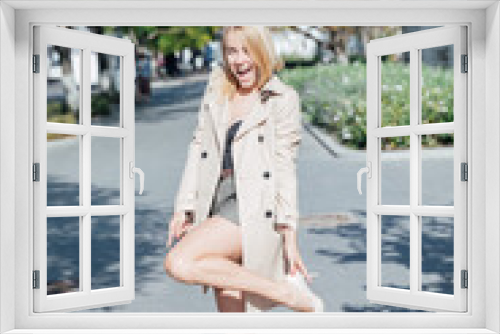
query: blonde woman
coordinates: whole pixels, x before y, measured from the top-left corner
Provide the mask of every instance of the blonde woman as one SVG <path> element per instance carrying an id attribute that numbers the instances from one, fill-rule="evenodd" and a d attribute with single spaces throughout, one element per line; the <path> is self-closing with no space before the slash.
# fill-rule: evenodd
<path id="1" fill-rule="evenodd" d="M 198 115 L 198 123 L 190 145 L 186 164 L 175 203 L 174 213 L 169 225 L 168 248 L 177 240 L 166 256 L 164 264 L 167 274 L 177 280 L 189 284 L 203 285 L 206 294 L 208 287 L 213 288 L 219 312 L 261 312 L 278 305 L 284 305 L 295 311 L 306 312 L 322 311 L 323 303 L 307 286 L 312 282 L 298 251 L 296 232 L 298 220 L 296 166 L 296 158 L 301 136 L 299 96 L 292 87 L 284 84 L 274 73 L 284 67 L 274 48 L 270 34 L 266 27 L 255 26 L 224 27 L 222 36 L 223 66 L 212 70 Z"/>

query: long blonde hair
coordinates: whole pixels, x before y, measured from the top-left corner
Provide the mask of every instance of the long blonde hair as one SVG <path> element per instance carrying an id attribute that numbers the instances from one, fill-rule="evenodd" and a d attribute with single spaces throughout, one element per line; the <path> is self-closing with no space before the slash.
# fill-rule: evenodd
<path id="1" fill-rule="evenodd" d="M 258 73 L 257 82 L 258 90 L 270 79 L 274 72 L 281 70 L 284 66 L 284 60 L 277 54 L 272 37 L 267 27 L 263 26 L 227 26 L 223 28 L 221 45 L 223 58 L 223 73 L 220 84 L 220 94 L 219 98 L 227 97 L 231 100 L 237 92 L 238 82 L 231 72 L 227 63 L 227 53 L 225 45 L 225 41 L 230 31 L 236 31 L 241 32 L 244 44 L 247 46 L 249 53 L 256 65 Z"/>

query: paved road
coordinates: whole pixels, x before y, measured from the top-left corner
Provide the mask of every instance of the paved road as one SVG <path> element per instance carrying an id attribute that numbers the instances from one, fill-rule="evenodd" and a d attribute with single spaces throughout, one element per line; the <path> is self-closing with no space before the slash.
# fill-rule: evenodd
<path id="1" fill-rule="evenodd" d="M 173 201 L 186 157 L 186 149 L 194 129 L 199 104 L 206 82 L 206 75 L 153 83 L 153 99 L 146 105 L 136 105 L 136 165 L 146 173 L 145 194 L 136 196 L 136 298 L 132 304 L 96 309 L 91 311 L 126 312 L 217 312 L 212 294 L 202 295 L 200 286 L 190 286 L 173 281 L 163 271 L 162 265 L 167 235 L 167 222 L 172 212 Z M 311 288 L 325 298 L 326 312 L 409 311 L 401 308 L 371 304 L 366 298 L 366 197 L 357 193 L 356 172 L 365 165 L 365 152 L 354 152 L 340 146 L 322 132 L 304 125 L 303 140 L 299 152 L 299 210 L 302 216 L 298 236 L 301 253 L 309 271 L 319 273 Z M 451 268 L 445 266 L 453 255 L 452 226 L 449 221 L 440 220 L 429 225 L 429 235 L 423 238 L 426 251 L 423 278 L 428 288 L 449 293 Z M 78 179 L 74 172 L 78 165 L 78 145 L 75 141 L 68 140 L 49 144 L 49 205 L 78 199 Z M 403 217 L 388 217 L 383 222 L 384 262 L 382 276 L 383 285 L 404 287 L 409 284 L 408 223 Z M 114 204 L 119 199 L 118 180 L 118 140 L 103 138 L 93 141 L 92 158 L 93 204 Z M 426 204 L 452 205 L 451 150 L 425 151 L 423 165 L 423 199 Z M 93 254 L 97 254 L 92 269 L 96 287 L 116 286 L 118 276 L 112 264 L 119 234 L 115 223 L 110 220 L 93 224 Z M 409 204 L 409 166 L 405 155 L 384 153 L 382 177 L 382 204 Z M 54 264 L 52 277 L 60 276 L 64 269 L 57 249 L 63 246 L 55 244 L 49 255 Z M 67 260 L 75 267 L 77 252 L 70 256 L 66 253 Z M 340 154 L 336 158 L 321 145 L 325 144 Z M 292 312 L 282 306 L 269 312 Z M 441 234 L 431 233 L 430 227 L 440 228 Z M 363 176 L 363 193 L 366 184 Z"/>

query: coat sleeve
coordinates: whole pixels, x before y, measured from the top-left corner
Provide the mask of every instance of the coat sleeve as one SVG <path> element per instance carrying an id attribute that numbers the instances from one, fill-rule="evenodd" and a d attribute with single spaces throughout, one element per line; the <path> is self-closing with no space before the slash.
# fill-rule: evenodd
<path id="1" fill-rule="evenodd" d="M 216 83 L 222 72 L 221 68 L 217 67 L 211 72 L 198 112 L 197 125 L 193 133 L 192 139 L 189 145 L 186 162 L 182 175 L 178 191 L 175 199 L 174 208 L 174 212 L 183 211 L 189 211 L 194 212 L 198 183 L 197 176 L 198 172 L 197 170 L 201 157 L 201 142 L 203 137 L 202 134 L 204 130 L 207 110 L 205 110 L 204 106 L 207 99 L 207 95 L 212 93 L 215 89 Z"/>
<path id="2" fill-rule="evenodd" d="M 299 215 L 298 211 L 297 188 L 298 183 L 296 170 L 298 149 L 301 141 L 301 126 L 300 99 L 298 93 L 293 89 L 291 89 L 288 96 L 284 102 L 284 107 L 278 110 L 275 121 L 276 131 L 276 149 L 275 153 L 276 183 L 276 202 L 277 208 L 276 219 L 276 223 L 279 227 L 284 225 L 295 230 L 297 229 Z"/>
<path id="3" fill-rule="evenodd" d="M 201 149 L 200 151 L 202 132 L 204 129 L 204 110 L 202 109 L 203 103 L 200 107 L 198 114 L 198 122 L 193 134 L 192 140 L 189 145 L 186 162 L 181 179 L 179 188 L 176 196 L 174 208 L 174 212 L 185 211 L 194 211 L 197 185 L 197 167 L 200 161 Z"/>

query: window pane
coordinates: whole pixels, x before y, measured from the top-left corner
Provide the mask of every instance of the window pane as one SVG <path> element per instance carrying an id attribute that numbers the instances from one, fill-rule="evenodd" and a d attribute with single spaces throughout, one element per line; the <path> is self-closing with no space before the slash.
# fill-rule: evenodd
<path id="1" fill-rule="evenodd" d="M 91 52 L 91 110 L 92 115 L 91 120 L 91 125 L 120 126 L 120 57 L 101 53 Z"/>
<path id="2" fill-rule="evenodd" d="M 410 248 L 410 220 L 409 216 L 403 216 L 381 215 L 381 280 L 380 285 L 386 287 L 392 287 L 410 290 L 410 258 L 409 254 Z"/>
<path id="3" fill-rule="evenodd" d="M 453 152 L 454 133 L 449 134 L 421 135 L 422 155 L 421 161 L 422 171 L 422 205 L 454 206 L 454 178 L 459 176 L 454 176 L 454 157 Z"/>
<path id="4" fill-rule="evenodd" d="M 121 190 L 120 183 L 121 164 L 120 166 L 121 138 L 95 137 L 91 137 L 91 147 L 92 191 L 91 205 L 118 205 L 121 203 L 120 196 Z"/>
<path id="5" fill-rule="evenodd" d="M 388 55 L 381 56 L 381 111 L 382 113 L 381 126 L 397 126 L 410 125 L 410 62 L 410 51 Z"/>
<path id="6" fill-rule="evenodd" d="M 79 138 L 82 136 L 54 134 L 50 133 L 47 136 L 47 206 L 76 206 L 80 205 L 80 150 Z"/>
<path id="7" fill-rule="evenodd" d="M 53 45 L 47 45 L 47 121 L 51 122 L 75 124 L 80 124 L 80 54 L 81 50 Z"/>
<path id="8" fill-rule="evenodd" d="M 80 236 L 80 217 L 51 217 L 47 219 L 47 295 L 71 292 L 75 292 L 80 290 L 79 280 Z"/>
<path id="9" fill-rule="evenodd" d="M 454 96 L 454 76 L 453 45 L 449 45 L 430 48 L 421 50 L 421 90 L 422 98 L 421 102 L 422 114 L 422 124 L 432 123 L 453 122 L 454 116 L 453 108 Z"/>
<path id="10" fill-rule="evenodd" d="M 393 137 L 381 138 L 381 166 L 380 170 L 381 174 L 381 199 L 380 203 L 386 205 L 410 205 L 409 187 L 410 185 L 409 173 L 410 171 L 409 166 L 410 152 L 409 148 L 410 136 L 401 136 L 399 137 Z"/>
<path id="11" fill-rule="evenodd" d="M 422 291 L 450 294 L 453 295 L 454 291 L 453 281 L 454 267 L 454 221 L 453 217 L 421 217 L 422 223 Z"/>
<path id="12" fill-rule="evenodd" d="M 91 231 L 91 258 L 92 268 L 91 289 L 93 290 L 105 288 L 120 287 L 120 228 L 121 224 L 120 220 L 120 216 L 100 216 L 91 218 L 92 224 Z"/>

